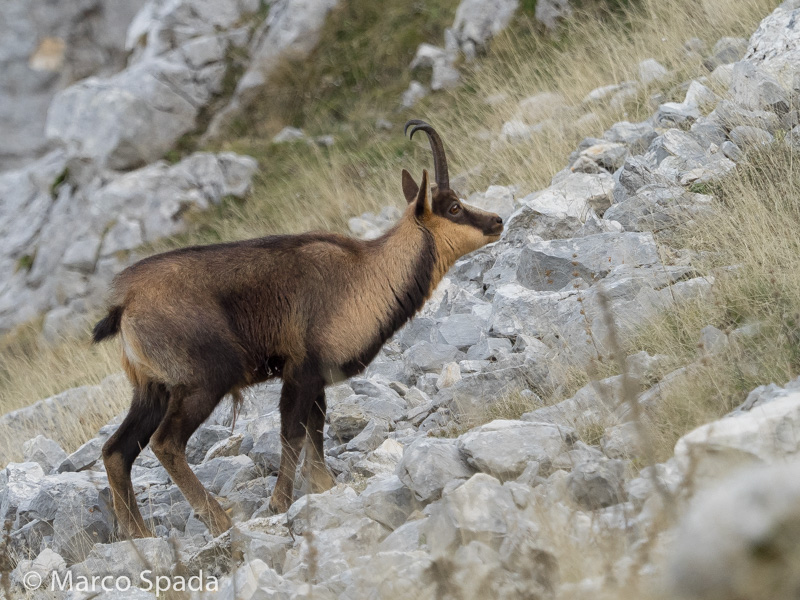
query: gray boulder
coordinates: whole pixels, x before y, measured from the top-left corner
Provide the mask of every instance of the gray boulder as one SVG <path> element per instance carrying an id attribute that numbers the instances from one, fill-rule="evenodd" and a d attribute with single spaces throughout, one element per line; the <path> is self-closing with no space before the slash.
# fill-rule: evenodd
<path id="1" fill-rule="evenodd" d="M 669 78 L 670 74 L 668 70 L 660 63 L 656 60 L 651 58 L 640 62 L 638 66 L 639 80 L 645 85 L 649 85 L 661 82 Z"/>
<path id="2" fill-rule="evenodd" d="M 673 102 L 668 102 L 660 105 L 652 118 L 654 125 L 661 128 L 671 128 L 688 129 L 690 125 L 700 118 L 701 114 L 699 108 L 689 104 Z"/>
<path id="3" fill-rule="evenodd" d="M 46 133 L 49 140 L 66 148 L 69 154 L 105 167 L 118 170 L 135 168 L 158 159 L 171 148 L 179 137 L 193 128 L 199 111 L 220 90 L 225 71 L 224 59 L 229 42 L 222 37 L 215 38 L 213 54 L 208 62 L 198 67 L 191 65 L 179 50 L 136 63 L 124 71 L 108 79 L 89 78 L 57 94 L 48 111 Z"/>
<path id="4" fill-rule="evenodd" d="M 730 89 L 731 97 L 736 104 L 748 110 L 766 110 L 780 115 L 790 112 L 791 103 L 789 95 L 776 78 L 749 60 L 736 63 L 733 68 Z"/>
<path id="5" fill-rule="evenodd" d="M 496 420 L 476 428 L 459 437 L 457 445 L 466 458 L 467 463 L 479 471 L 492 475 L 503 481 L 516 479 L 530 463 L 535 461 L 540 465 L 550 465 L 557 456 L 568 449 L 576 436 L 572 429 L 546 423 L 500 420 Z"/>
<path id="6" fill-rule="evenodd" d="M 364 510 L 366 515 L 392 530 L 396 529 L 406 522 L 409 515 L 418 508 L 419 504 L 410 489 L 404 485 L 395 474 L 376 477 L 360 495 L 363 502 Z"/>
<path id="7" fill-rule="evenodd" d="M 425 522 L 422 528 L 431 551 L 435 554 L 452 552 L 462 545 L 466 545 L 473 541 L 479 541 L 494 549 L 499 549 L 506 536 L 521 525 L 521 514 L 514 501 L 510 489 L 491 476 L 479 472 L 463 483 L 445 493 L 441 501 L 433 505 L 430 510 L 430 516 Z"/>
<path id="8" fill-rule="evenodd" d="M 744 108 L 729 100 L 721 100 L 715 109 L 708 117 L 717 122 L 729 131 L 735 127 L 742 125 L 757 127 L 765 130 L 771 133 L 777 132 L 781 127 L 779 118 L 775 113 L 762 110 L 749 110 Z"/>
<path id="9" fill-rule="evenodd" d="M 647 150 L 653 140 L 657 135 L 652 125 L 647 122 L 635 123 L 631 123 L 627 121 L 623 121 L 614 124 L 603 134 L 603 138 L 613 143 L 621 143 L 627 145 L 631 154 L 640 154 Z"/>
<path id="10" fill-rule="evenodd" d="M 441 496 L 442 491 L 448 483 L 454 480 L 469 478 L 474 472 L 465 461 L 457 445 L 455 440 L 423 437 L 417 439 L 404 449 L 403 456 L 397 466 L 396 472 L 401 482 L 413 492 L 416 499 L 424 503 L 436 500 Z"/>
<path id="11" fill-rule="evenodd" d="M 345 524 L 351 519 L 359 517 L 363 514 L 363 501 L 351 487 L 341 485 L 320 494 L 307 494 L 292 504 L 287 514 L 287 522 L 291 532 L 297 535 L 301 535 L 307 531 L 319 532 L 326 529 L 335 529 Z"/>
<path id="12" fill-rule="evenodd" d="M 368 423 L 361 432 L 347 443 L 346 448 L 348 451 L 361 452 L 369 452 L 379 447 L 387 437 L 388 431 L 387 425 L 381 421 L 373 420 Z"/>
<path id="13" fill-rule="evenodd" d="M 52 584 L 54 575 L 56 575 L 63 581 L 66 574 L 66 563 L 61 556 L 49 548 L 45 548 L 32 560 L 20 560 L 12 573 L 10 578 L 12 583 L 21 590 L 26 590 L 30 587 L 35 587 L 30 585 L 32 576 L 26 574 L 33 572 L 37 574 L 39 578 L 34 581 L 41 581 L 42 585 L 45 589 Z"/>
<path id="14" fill-rule="evenodd" d="M 621 459 L 625 460 L 645 456 L 644 449 L 646 447 L 643 442 L 636 423 L 631 421 L 606 428 L 603 436 L 600 442 L 601 447 L 605 455 L 613 459 Z"/>
<path id="15" fill-rule="evenodd" d="M 188 442 L 186 451 L 187 461 L 191 464 L 197 464 L 203 461 L 211 447 L 221 441 L 230 437 L 231 431 L 229 427 L 207 423 L 203 423 L 193 434 Z"/>
<path id="16" fill-rule="evenodd" d="M 594 510 L 614 505 L 625 501 L 624 482 L 625 463 L 620 460 L 612 460 L 604 458 L 582 461 L 575 465 L 567 479 L 567 489 L 572 500 L 582 508 L 588 510 Z"/>
<path id="17" fill-rule="evenodd" d="M 105 478 L 100 478 L 84 473 L 64 473 L 48 477 L 37 494 L 26 507 L 21 507 L 20 512 L 25 510 L 26 518 L 30 518 L 34 512 L 43 514 L 46 507 L 54 508 L 52 548 L 64 557 L 69 564 L 84 560 L 94 545 L 107 543 L 112 539 L 114 519 L 111 504 L 111 495 Z"/>
<path id="18" fill-rule="evenodd" d="M 70 570 L 75 578 L 81 576 L 89 578 L 100 573 L 110 576 L 114 579 L 127 577 L 132 582 L 140 582 L 140 576 L 146 570 L 150 570 L 154 582 L 157 575 L 168 575 L 172 573 L 176 562 L 175 551 L 167 538 L 144 538 L 141 539 L 121 541 L 109 544 L 96 544 L 83 561 L 72 566 Z"/>
<path id="19" fill-rule="evenodd" d="M 719 600 L 730 598 L 750 598 L 754 600 L 788 600 L 794 598 L 800 583 L 800 574 L 794 566 L 800 561 L 795 535 L 800 523 L 800 464 L 793 462 L 766 467 L 762 465 L 740 470 L 711 489 L 696 496 L 673 536 L 669 551 L 666 581 L 672 593 L 688 599 Z"/>
<path id="20" fill-rule="evenodd" d="M 474 315 L 466 314 L 457 314 L 446 318 L 439 323 L 437 330 L 440 337 L 444 343 L 457 348 L 460 350 L 465 350 L 479 342 L 482 334 L 481 322 Z"/>
<path id="21" fill-rule="evenodd" d="M 214 458 L 197 466 L 192 470 L 207 490 L 214 494 L 227 495 L 226 491 L 234 489 L 237 485 L 255 477 L 255 468 L 254 461 L 246 455 Z"/>
<path id="22" fill-rule="evenodd" d="M 28 462 L 24 463 L 9 463 L 4 470 L 0 472 L 0 517 L 3 521 L 15 519 L 19 507 L 29 501 L 38 491 L 39 485 L 45 474 L 40 464 L 35 462 Z"/>
<path id="23" fill-rule="evenodd" d="M 580 278 L 587 282 L 592 283 L 606 276 L 614 267 L 624 264 L 633 266 L 657 264 L 659 259 L 656 245 L 651 233 L 629 233 L 605 233 L 567 240 L 556 240 L 539 242 L 525 247 L 520 256 L 516 279 L 524 286 L 537 291 L 555 291 L 565 288 Z"/>
<path id="24" fill-rule="evenodd" d="M 42 435 L 38 435 L 24 444 L 23 451 L 26 462 L 35 462 L 40 465 L 45 473 L 49 473 L 66 459 L 67 455 L 58 443 Z"/>
<path id="25" fill-rule="evenodd" d="M 561 219 L 570 217 L 585 221 L 590 209 L 603 211 L 611 204 L 613 196 L 614 181 L 611 175 L 607 173 L 596 174 L 574 173 L 544 191 L 532 194 L 522 199 L 522 203 L 543 214 Z"/>
<path id="26" fill-rule="evenodd" d="M 623 381 L 621 376 L 614 376 L 609 378 L 591 382 L 580 389 L 572 397 L 555 404 L 524 413 L 520 418 L 522 421 L 549 423 L 565 428 L 567 432 L 572 428 L 578 428 L 592 424 L 601 424 L 611 420 L 610 416 L 614 409 L 623 401 Z"/>
<path id="27" fill-rule="evenodd" d="M 404 357 L 406 362 L 412 369 L 426 373 L 439 373 L 445 364 L 459 360 L 464 355 L 454 346 L 447 344 L 424 342 L 418 343 L 407 349 L 404 353 Z"/>
<path id="28" fill-rule="evenodd" d="M 675 459 L 682 470 L 692 469 L 699 481 L 711 480 L 721 477 L 732 469 L 743 465 L 778 462 L 800 453 L 800 392 L 795 390 L 763 405 L 758 405 L 748 411 L 738 411 L 722 419 L 699 427 L 680 438 L 675 447 Z"/>
<path id="29" fill-rule="evenodd" d="M 337 403 L 328 410 L 328 417 L 330 424 L 331 434 L 340 440 L 344 441 L 353 439 L 366 427 L 369 422 L 369 416 L 363 409 L 359 401 L 366 400 L 366 396 L 356 396 L 354 395 L 344 401 Z"/>
<path id="30" fill-rule="evenodd" d="M 716 42 L 712 50 L 712 60 L 707 65 L 712 67 L 719 65 L 733 63 L 742 59 L 747 51 L 747 46 L 748 42 L 745 38 L 727 37 L 723 37 Z"/>
<path id="31" fill-rule="evenodd" d="M 487 2 L 482 0 L 463 0 L 459 3 L 451 30 L 455 43 L 469 60 L 473 59 L 480 48 L 493 36 L 497 34 L 507 26 L 518 6 L 518 0 L 491 0 Z"/>
<path id="32" fill-rule="evenodd" d="M 66 457 L 55 469 L 58 473 L 69 472 L 79 472 L 91 467 L 101 459 L 102 448 L 105 438 L 93 438 L 80 446 L 77 450 Z"/>
<path id="33" fill-rule="evenodd" d="M 230 153 L 219 154 L 195 153 L 174 166 L 161 162 L 120 176 L 88 166 L 83 174 L 73 160 L 67 170 L 65 160 L 55 155 L 38 162 L 30 169 L 0 176 L 0 192 L 8 185 L 11 205 L 0 207 L 0 214 L 10 208 L 7 224 L 16 232 L 0 254 L 0 273 L 8 266 L 6 284 L 0 290 L 0 330 L 4 330 L 52 309 L 59 319 L 45 318 L 46 329 L 51 329 L 54 337 L 61 333 L 59 325 L 84 326 L 83 320 L 70 318 L 98 309 L 110 279 L 132 260 L 131 251 L 142 242 L 151 242 L 183 230 L 187 224 L 184 215 L 188 208 L 203 210 L 217 204 L 227 195 L 242 196 L 248 191 L 251 177 L 257 167 L 255 160 Z M 35 257 L 27 269 L 14 269 L 22 256 Z M 49 189 L 60 181 L 54 200 Z"/>
<path id="34" fill-rule="evenodd" d="M 55 93 L 78 80 L 92 75 L 109 76 L 124 67 L 126 62 L 125 31 L 145 0 L 87 0 L 55 6 L 44 0 L 10 0 L 0 5 L 0 67 L 4 75 L 0 84 L 0 128 L 3 132 L 4 144 L 0 151 L 0 171 L 19 168 L 47 150 L 47 144 L 44 133 L 44 123 L 48 107 Z"/>
<path id="35" fill-rule="evenodd" d="M 603 216 L 607 219 L 617 221 L 628 231 L 645 231 L 658 232 L 686 224 L 694 218 L 710 214 L 712 200 L 712 196 L 685 191 L 684 187 L 655 185 L 642 186 L 637 192 L 621 202 L 612 205 Z"/>
<path id="36" fill-rule="evenodd" d="M 555 31 L 561 21 L 569 19 L 572 15 L 572 7 L 569 0 L 538 0 L 536 4 L 534 13 L 536 20 L 543 24 L 548 31 Z"/>
<path id="37" fill-rule="evenodd" d="M 757 127 L 741 125 L 733 128 L 729 133 L 731 141 L 741 148 L 745 149 L 760 146 L 768 146 L 774 142 L 774 136 L 767 131 Z"/>
<path id="38" fill-rule="evenodd" d="M 401 100 L 401 105 L 405 108 L 411 108 L 421 99 L 428 95 L 429 91 L 423 84 L 415 80 L 412 80 L 407 89 L 403 94 Z"/>
<path id="39" fill-rule="evenodd" d="M 784 4 L 774 11 L 762 21 L 755 33 L 751 36 L 745 57 L 746 61 L 760 68 L 767 74 L 773 77 L 782 88 L 787 91 L 795 89 L 799 72 L 798 61 L 800 54 L 799 35 L 795 27 L 796 7 Z"/>
<path id="40" fill-rule="evenodd" d="M 458 84 L 460 76 L 458 71 L 454 65 L 457 55 L 456 49 L 444 49 L 423 42 L 418 48 L 415 56 L 410 65 L 410 69 L 415 69 L 419 67 L 427 67 L 432 69 L 431 89 L 435 91 L 453 87 Z"/>

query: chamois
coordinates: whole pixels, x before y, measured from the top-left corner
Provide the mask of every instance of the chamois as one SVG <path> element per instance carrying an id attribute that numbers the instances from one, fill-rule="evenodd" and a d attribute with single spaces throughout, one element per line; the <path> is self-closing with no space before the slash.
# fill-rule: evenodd
<path id="1" fill-rule="evenodd" d="M 130 475 L 132 463 L 147 443 L 214 536 L 230 528 L 231 519 L 190 469 L 185 456 L 186 443 L 227 393 L 237 399 L 242 389 L 277 376 L 284 380 L 280 400 L 282 451 L 278 477 L 270 502 L 271 511 L 284 513 L 292 502 L 296 466 L 304 443 L 306 453 L 302 471 L 316 493 L 330 488 L 334 481 L 324 462 L 323 434 L 326 410 L 325 386 L 362 372 L 387 340 L 421 308 L 450 267 L 460 257 L 498 239 L 504 227 L 500 216 L 464 205 L 449 185 L 447 162 L 440 137 L 429 124 L 415 119 L 407 123 L 404 132 L 426 132 L 433 152 L 436 188 L 432 190 L 425 169 L 419 187 L 404 168 L 401 185 L 408 205 L 401 219 L 383 236 L 367 242 L 325 232 L 270 236 L 239 242 L 189 247 L 151 256 L 123 270 L 112 282 L 108 314 L 93 327 L 93 342 L 121 334 L 122 365 L 134 389 L 130 411 L 102 450 L 121 533 L 134 537 L 152 536 L 138 509 Z"/>

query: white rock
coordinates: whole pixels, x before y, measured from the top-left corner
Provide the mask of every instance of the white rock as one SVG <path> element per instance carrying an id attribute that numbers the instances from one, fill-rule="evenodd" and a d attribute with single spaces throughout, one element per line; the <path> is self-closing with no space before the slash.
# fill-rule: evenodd
<path id="1" fill-rule="evenodd" d="M 276 144 L 297 141 L 305 138 L 304 132 L 300 129 L 289 126 L 285 127 L 277 134 L 272 138 L 272 142 Z"/>
<path id="2" fill-rule="evenodd" d="M 661 64 L 657 60 L 650 58 L 640 62 L 638 66 L 639 79 L 643 84 L 648 85 L 654 83 L 663 81 L 669 78 L 670 72 Z"/>
<path id="3" fill-rule="evenodd" d="M 691 82 L 683 102 L 687 105 L 696 107 L 704 112 L 714 107 L 718 101 L 717 95 L 703 84 L 695 80 Z"/>
<path id="4" fill-rule="evenodd" d="M 27 462 L 37 462 L 42 468 L 44 472 L 48 473 L 54 468 L 58 466 L 68 456 L 58 443 L 42 435 L 39 435 L 23 444 L 23 452 Z"/>
<path id="5" fill-rule="evenodd" d="M 800 523 L 800 464 L 793 460 L 790 464 L 761 465 L 739 470 L 729 478 L 695 497 L 673 538 L 669 554 L 669 562 L 666 580 L 672 593 L 686 599 L 720 600 L 731 598 L 749 598 L 755 600 L 789 600 L 794 598 L 800 582 L 800 572 L 795 568 L 800 560 L 795 535 Z"/>
<path id="6" fill-rule="evenodd" d="M 516 208 L 513 191 L 510 187 L 493 185 L 488 188 L 485 192 L 472 194 L 468 199 L 469 204 L 483 210 L 496 213 L 505 220 L 513 213 Z"/>
<path id="7" fill-rule="evenodd" d="M 401 101 L 401 105 L 405 108 L 411 108 L 420 100 L 428 94 L 428 89 L 418 81 L 412 80 L 407 90 L 403 94 Z"/>
<path id="8" fill-rule="evenodd" d="M 40 482 L 45 475 L 40 464 L 35 462 L 8 464 L 4 470 L 0 472 L 0 516 L 3 520 L 15 518 L 18 508 L 38 492 Z"/>
<path id="9" fill-rule="evenodd" d="M 476 50 L 483 46 L 489 38 L 497 34 L 507 26 L 518 6 L 518 0 L 461 0 L 456 12 L 452 28 L 452 33 L 456 42 L 469 61 L 476 56 Z"/>
<path id="10" fill-rule="evenodd" d="M 769 403 L 757 406 L 747 412 L 735 413 L 722 419 L 701 426 L 680 438 L 675 447 L 675 459 L 683 470 L 692 469 L 701 482 L 706 478 L 719 477 L 734 467 L 754 463 L 771 463 L 783 460 L 800 452 L 800 392 L 795 391 Z"/>
<path id="11" fill-rule="evenodd" d="M 562 94 L 555 92 L 541 92 L 525 98 L 519 102 L 518 114 L 521 118 L 528 123 L 534 124 L 551 118 L 563 111 L 567 103 L 566 99 Z"/>
<path id="12" fill-rule="evenodd" d="M 404 450 L 402 459 L 397 466 L 397 474 L 400 479 L 414 494 L 417 499 L 426 503 L 438 499 L 446 485 L 453 480 L 466 479 L 472 475 L 473 471 L 465 462 L 454 440 L 422 437 L 416 440 Z"/>
<path id="13" fill-rule="evenodd" d="M 452 362 L 444 366 L 440 375 L 436 382 L 436 387 L 441 390 L 450 387 L 457 382 L 461 380 L 461 372 L 458 363 Z"/>
<path id="14" fill-rule="evenodd" d="M 535 10 L 535 18 L 540 22 L 544 24 L 548 31 L 554 31 L 562 20 L 569 19 L 572 15 L 573 11 L 569 0 L 537 0 Z"/>
<path id="15" fill-rule="evenodd" d="M 598 206 L 606 207 L 610 205 L 613 197 L 614 181 L 612 175 L 605 173 L 596 175 L 581 173 L 572 173 L 562 181 L 541 192 L 532 194 L 522 199 L 522 203 L 530 208 L 543 214 L 563 219 L 571 217 L 585 221 L 591 208 Z"/>
<path id="16" fill-rule="evenodd" d="M 458 438 L 458 448 L 466 455 L 467 463 L 478 470 L 504 480 L 513 480 L 521 474 L 530 462 L 549 464 L 570 446 L 575 435 L 572 429 L 546 423 L 537 423 L 518 421 L 496 420 L 469 431 Z"/>

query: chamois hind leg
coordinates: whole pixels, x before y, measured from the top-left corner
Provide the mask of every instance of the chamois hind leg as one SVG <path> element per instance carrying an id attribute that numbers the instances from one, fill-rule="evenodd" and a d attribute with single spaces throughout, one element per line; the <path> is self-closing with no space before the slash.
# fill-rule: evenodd
<path id="1" fill-rule="evenodd" d="M 316 399 L 324 391 L 324 380 L 316 368 L 310 363 L 298 368 L 284 369 L 284 380 L 280 402 L 282 454 L 278 477 L 269 505 L 272 512 L 277 514 L 286 512 L 291 504 L 293 497 L 295 474 L 298 460 L 306 435 L 306 427 L 309 413 Z"/>
<path id="2" fill-rule="evenodd" d="M 304 479 L 310 484 L 311 493 L 318 493 L 330 489 L 336 483 L 326 466 L 324 456 L 323 432 L 325 421 L 326 405 L 324 389 L 315 401 L 309 412 L 306 425 L 305 457 L 302 470 Z"/>
<path id="3" fill-rule="evenodd" d="M 138 507 L 130 475 L 133 462 L 147 444 L 166 412 L 169 394 L 163 385 L 152 382 L 134 388 L 133 399 L 128 413 L 120 426 L 103 446 L 102 455 L 112 493 L 114 511 L 117 517 L 121 535 L 135 538 L 148 537 L 154 535 L 145 524 Z"/>
<path id="4" fill-rule="evenodd" d="M 185 453 L 187 442 L 194 432 L 211 413 L 222 398 L 225 392 L 194 388 L 188 390 L 184 388 L 179 392 L 173 389 L 166 415 L 152 437 L 151 444 L 154 452 L 172 479 L 179 488 L 197 515 L 208 527 L 213 536 L 217 536 L 230 528 L 232 524 L 231 520 L 213 496 L 207 491 L 188 465 Z"/>

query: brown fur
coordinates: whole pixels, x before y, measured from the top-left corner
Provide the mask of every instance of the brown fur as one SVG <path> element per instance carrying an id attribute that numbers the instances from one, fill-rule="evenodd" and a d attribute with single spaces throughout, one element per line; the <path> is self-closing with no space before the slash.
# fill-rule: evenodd
<path id="1" fill-rule="evenodd" d="M 191 471 L 185 457 L 186 441 L 225 395 L 275 376 L 284 379 L 280 405 L 283 449 L 278 480 L 270 504 L 274 511 L 284 512 L 292 501 L 295 467 L 304 442 L 307 452 L 303 472 L 317 492 L 328 488 L 334 483 L 324 464 L 322 430 L 326 413 L 324 386 L 363 371 L 387 339 L 419 310 L 457 258 L 498 238 L 503 226 L 499 216 L 462 205 L 451 189 L 438 189 L 432 198 L 425 171 L 420 188 L 404 170 L 402 187 L 409 205 L 399 222 L 381 238 L 367 242 L 327 233 L 275 236 L 239 242 L 187 248 L 152 256 L 122 271 L 113 283 L 111 312 L 95 329 L 95 341 L 121 333 L 123 367 L 135 390 L 131 410 L 120 428 L 106 443 L 103 453 L 122 530 L 135 537 L 149 534 L 138 510 L 130 481 L 130 465 L 147 442 L 192 506 L 216 536 L 230 526 L 230 519 Z"/>

